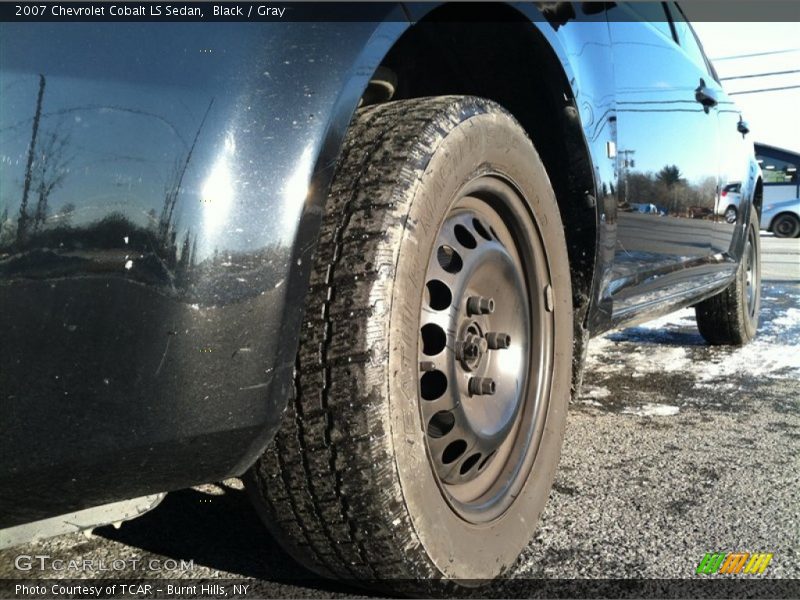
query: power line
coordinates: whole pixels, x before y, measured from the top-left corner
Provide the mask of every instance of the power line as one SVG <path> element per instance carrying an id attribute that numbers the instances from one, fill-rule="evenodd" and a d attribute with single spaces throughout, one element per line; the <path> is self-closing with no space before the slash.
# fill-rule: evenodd
<path id="1" fill-rule="evenodd" d="M 796 89 L 800 89 L 800 85 L 792 85 L 794 86 L 789 86 L 768 88 L 742 91 L 730 92 L 729 93 L 730 96 L 737 95 L 749 94 L 775 91 Z"/>
<path id="2" fill-rule="evenodd" d="M 797 73 L 800 73 L 799 69 L 794 70 L 789 70 L 746 75 L 723 77 L 720 80 L 724 81 L 742 79 L 762 77 L 782 75 Z"/>
<path id="3" fill-rule="evenodd" d="M 735 55 L 728 56 L 711 59 L 713 61 L 720 61 L 737 59 L 772 55 L 796 52 L 800 51 L 800 48 L 793 48 L 789 49 L 780 50 L 763 52 L 747 54 Z"/>

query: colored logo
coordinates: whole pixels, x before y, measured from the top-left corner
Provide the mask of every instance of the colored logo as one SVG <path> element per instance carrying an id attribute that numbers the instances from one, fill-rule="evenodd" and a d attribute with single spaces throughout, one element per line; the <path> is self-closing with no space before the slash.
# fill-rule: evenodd
<path id="1" fill-rule="evenodd" d="M 696 569 L 696 574 L 750 574 L 754 575 L 763 573 L 773 557 L 773 553 L 753 553 L 741 552 L 727 553 L 720 552 L 716 553 L 706 553 Z"/>

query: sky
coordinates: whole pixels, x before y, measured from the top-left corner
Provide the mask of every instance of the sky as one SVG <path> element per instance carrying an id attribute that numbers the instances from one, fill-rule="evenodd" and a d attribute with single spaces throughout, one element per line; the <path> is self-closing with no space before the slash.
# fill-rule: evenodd
<path id="1" fill-rule="evenodd" d="M 747 90 L 788 86 L 800 86 L 800 73 L 724 81 L 726 77 L 782 71 L 800 71 L 800 22 L 782 23 L 729 23 L 695 22 L 693 26 L 701 40 L 707 55 L 712 61 L 728 93 Z M 794 89 L 733 96 L 752 132 L 752 140 L 800 152 L 800 87 Z M 793 50 L 777 54 L 740 58 L 727 58 L 735 56 L 784 50 Z M 691 13 L 687 9 L 687 15 L 691 20 Z"/>

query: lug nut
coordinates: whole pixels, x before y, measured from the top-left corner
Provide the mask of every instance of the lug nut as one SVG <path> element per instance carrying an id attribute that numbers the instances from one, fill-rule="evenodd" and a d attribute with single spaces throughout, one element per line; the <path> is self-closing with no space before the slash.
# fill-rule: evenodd
<path id="1" fill-rule="evenodd" d="M 488 332 L 485 337 L 489 349 L 493 350 L 500 349 L 505 349 L 509 347 L 511 342 L 510 335 L 500 332 Z"/>
<path id="2" fill-rule="evenodd" d="M 495 393 L 495 383 L 492 378 L 484 377 L 471 377 L 468 383 L 468 390 L 471 395 L 491 395 Z"/>
<path id="3" fill-rule="evenodd" d="M 432 361 L 420 361 L 419 366 L 421 371 L 426 372 L 434 371 L 436 367 L 435 368 L 435 363 Z"/>
<path id="4" fill-rule="evenodd" d="M 493 312 L 495 307 L 493 298 L 486 298 L 475 296 L 470 296 L 467 301 L 467 311 L 469 315 L 489 314 Z"/>

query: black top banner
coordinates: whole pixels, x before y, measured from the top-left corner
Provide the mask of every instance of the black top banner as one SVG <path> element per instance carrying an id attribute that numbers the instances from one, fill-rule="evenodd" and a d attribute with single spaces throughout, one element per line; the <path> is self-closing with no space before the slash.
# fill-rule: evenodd
<path id="1" fill-rule="evenodd" d="M 234 22 L 358 22 L 380 20 L 414 20 L 409 16 L 416 13 L 414 6 L 424 3 L 358 2 L 176 2 L 77 2 L 65 1 L 57 2 L 0 2 L 0 22 L 62 21 L 67 22 Z M 684 7 L 691 7 L 692 21 L 735 22 L 800 22 L 800 3 L 795 0 L 695 0 L 681 3 Z M 552 10 L 552 5 L 571 4 L 573 13 L 591 15 L 601 12 L 614 2 L 575 2 L 569 3 L 533 2 L 544 10 Z M 464 10 L 459 11 L 459 22 L 485 21 L 482 2 L 461 3 Z M 623 11 L 616 11 L 615 19 L 626 18 Z M 394 4 L 395 10 L 390 10 L 387 4 Z"/>

